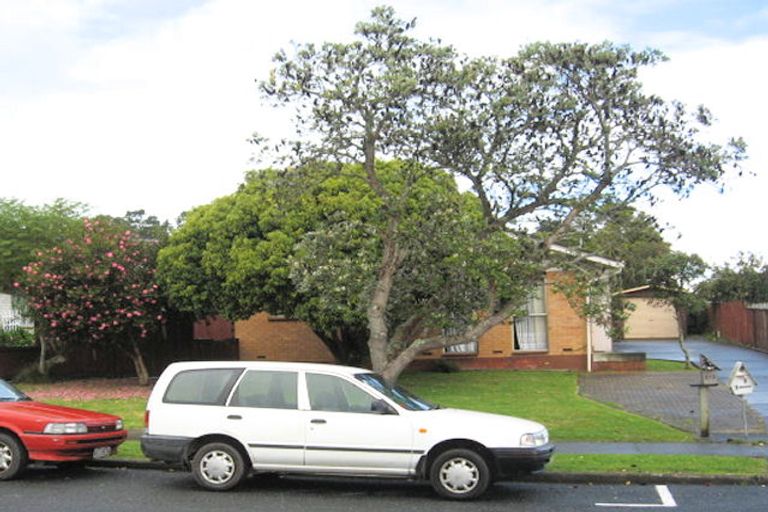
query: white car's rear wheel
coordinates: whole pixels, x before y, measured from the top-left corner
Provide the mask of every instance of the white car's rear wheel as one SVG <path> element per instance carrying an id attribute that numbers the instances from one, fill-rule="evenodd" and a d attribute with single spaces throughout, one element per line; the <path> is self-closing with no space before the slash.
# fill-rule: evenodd
<path id="1" fill-rule="evenodd" d="M 208 443 L 197 451 L 192 462 L 192 470 L 198 484 L 209 490 L 220 491 L 228 490 L 238 485 L 246 474 L 245 462 L 239 451 L 228 443 Z"/>

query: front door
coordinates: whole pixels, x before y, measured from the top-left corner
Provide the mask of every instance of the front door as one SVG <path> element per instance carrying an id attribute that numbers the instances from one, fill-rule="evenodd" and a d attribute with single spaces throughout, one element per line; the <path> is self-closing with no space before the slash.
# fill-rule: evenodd
<path id="1" fill-rule="evenodd" d="M 413 453 L 413 429 L 409 418 L 392 410 L 390 414 L 383 414 L 376 398 L 355 383 L 337 376 L 318 373 L 306 373 L 306 381 L 311 410 L 305 418 L 306 436 L 305 466 L 307 470 L 319 472 L 394 475 L 407 475 L 413 472 L 418 456 Z"/>

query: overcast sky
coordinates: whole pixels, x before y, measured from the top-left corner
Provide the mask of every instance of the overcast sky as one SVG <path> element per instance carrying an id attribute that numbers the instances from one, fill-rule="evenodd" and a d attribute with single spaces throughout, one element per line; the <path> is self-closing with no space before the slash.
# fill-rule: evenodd
<path id="1" fill-rule="evenodd" d="M 142 209 L 161 218 L 175 220 L 181 212 L 234 191 L 253 162 L 248 138 L 254 131 L 276 139 L 289 132 L 289 113 L 262 107 L 255 80 L 267 77 L 274 52 L 295 42 L 350 40 L 355 22 L 367 18 L 371 8 L 382 2 L 363 0 L 284 0 L 277 2 L 237 0 L 0 0 L 0 197 L 21 199 L 28 204 L 44 204 L 60 197 L 89 204 L 93 214 L 123 215 L 128 210 Z M 440 38 L 465 53 L 510 56 L 526 43 L 541 40 L 627 43 L 637 48 L 653 47 L 664 51 L 672 60 L 643 74 L 647 90 L 692 106 L 705 103 L 717 118 L 713 141 L 742 135 L 749 145 L 746 169 L 756 176 L 730 179 L 723 194 L 711 187 L 699 189 L 687 200 L 670 199 L 653 209 L 659 220 L 674 227 L 666 232 L 675 249 L 698 253 L 711 263 L 721 263 L 746 250 L 768 259 L 764 206 L 768 199 L 768 149 L 765 144 L 768 13 L 767 1 L 651 0 L 626 2 L 607 0 L 524 1 L 414 0 L 389 2 L 402 18 L 418 18 L 417 35 Z"/>

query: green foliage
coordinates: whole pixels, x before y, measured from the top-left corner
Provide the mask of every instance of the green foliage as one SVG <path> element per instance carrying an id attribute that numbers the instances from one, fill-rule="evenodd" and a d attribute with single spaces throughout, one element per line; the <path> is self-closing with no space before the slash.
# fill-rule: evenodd
<path id="1" fill-rule="evenodd" d="M 706 306 L 706 301 L 698 294 L 694 292 L 693 287 L 694 283 L 703 276 L 707 268 L 706 263 L 697 255 L 674 251 L 657 259 L 653 268 L 651 282 L 657 298 L 673 305 L 678 312 L 694 313 L 703 310 Z"/>
<path id="2" fill-rule="evenodd" d="M 740 301 L 752 303 L 768 302 L 768 266 L 758 257 L 752 254 L 740 254 L 733 267 L 727 264 L 713 269 L 711 277 L 699 286 L 700 293 L 709 300 L 715 302 Z"/>
<path id="3" fill-rule="evenodd" d="M 346 166 L 340 174 L 328 166 L 292 169 L 280 173 L 270 170 L 250 173 L 238 192 L 191 211 L 159 255 L 159 276 L 174 306 L 200 317 L 218 313 L 233 319 L 241 319 L 263 310 L 307 321 L 341 360 L 364 360 L 368 300 L 376 283 L 378 261 L 381 257 L 381 231 L 388 229 L 381 198 L 371 189 L 360 166 Z M 506 235 L 493 235 L 480 242 L 470 242 L 481 227 L 482 219 L 477 202 L 471 195 L 460 193 L 448 174 L 424 174 L 409 186 L 413 191 L 400 211 L 400 228 L 396 237 L 405 259 L 397 271 L 387 315 L 396 326 L 418 313 L 421 330 L 461 327 L 485 306 L 487 281 L 493 278 L 500 298 L 515 297 L 539 274 L 528 272 L 522 257 L 523 246 Z M 399 162 L 379 163 L 381 187 L 393 195 L 403 188 L 408 176 Z"/>
<path id="4" fill-rule="evenodd" d="M 39 207 L 29 206 L 17 200 L 0 198 L 0 291 L 11 290 L 13 282 L 17 281 L 22 274 L 22 267 L 34 259 L 37 251 L 45 250 L 63 241 L 77 233 L 81 226 L 80 219 L 86 209 L 83 204 L 71 202 L 60 199 L 51 204 Z"/>
<path id="5" fill-rule="evenodd" d="M 35 342 L 34 334 L 32 330 L 20 327 L 13 327 L 15 328 L 5 329 L 0 328 L 0 346 L 11 347 L 26 347 L 33 346 Z"/>
<path id="6" fill-rule="evenodd" d="M 655 260 L 671 251 L 670 245 L 662 236 L 663 231 L 654 217 L 625 204 L 610 201 L 603 201 L 583 213 L 573 227 L 572 231 L 563 236 L 561 243 L 612 259 L 624 263 L 621 275 L 620 287 L 624 289 L 647 285 L 651 278 Z"/>

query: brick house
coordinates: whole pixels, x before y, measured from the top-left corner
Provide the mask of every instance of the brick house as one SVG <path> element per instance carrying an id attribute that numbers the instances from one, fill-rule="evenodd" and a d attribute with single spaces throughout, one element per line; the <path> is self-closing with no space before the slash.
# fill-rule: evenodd
<path id="1" fill-rule="evenodd" d="M 554 284 L 566 275 L 558 270 L 550 270 L 539 288 L 528 301 L 526 316 L 512 318 L 492 328 L 476 341 L 460 345 L 425 352 L 413 363 L 412 368 L 430 368 L 439 360 L 447 360 L 464 369 L 496 368 L 525 369 L 575 369 L 579 370 L 638 369 L 644 365 L 644 361 L 624 360 L 612 353 L 612 341 L 603 327 L 578 315 L 564 295 L 556 291 Z M 306 323 L 260 312 L 247 320 L 234 322 L 233 334 L 239 341 L 241 359 L 316 362 L 334 363 L 334 357 Z M 602 258 L 590 256 L 592 262 L 605 268 L 608 273 L 620 270 L 622 264 Z M 218 319 L 208 319 L 210 325 L 225 321 Z M 218 331 L 225 332 L 226 326 L 217 326 Z"/>

